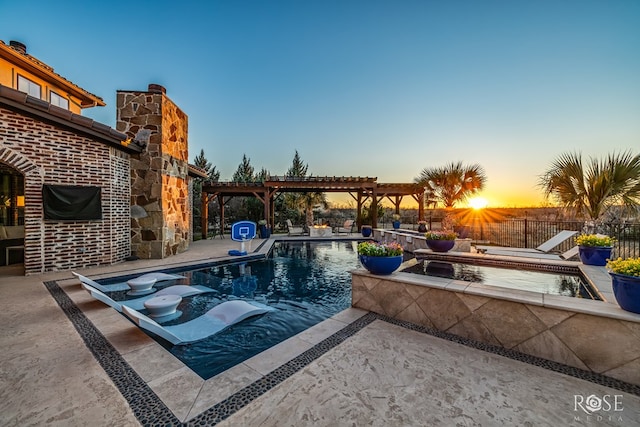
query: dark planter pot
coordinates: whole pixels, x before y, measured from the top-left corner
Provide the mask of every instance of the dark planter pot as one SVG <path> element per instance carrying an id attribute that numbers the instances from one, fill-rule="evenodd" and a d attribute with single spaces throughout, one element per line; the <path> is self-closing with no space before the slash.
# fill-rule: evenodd
<path id="1" fill-rule="evenodd" d="M 422 232 L 423 233 L 427 231 L 427 229 L 426 224 L 419 224 L 418 227 L 418 232 Z"/>
<path id="2" fill-rule="evenodd" d="M 378 275 L 389 275 L 395 271 L 402 264 L 403 258 L 402 254 L 398 256 L 382 257 L 378 257 L 362 255 L 359 255 L 360 262 L 370 273 Z"/>
<path id="3" fill-rule="evenodd" d="M 640 314 L 640 277 L 623 275 L 611 272 L 610 274 L 612 278 L 612 286 L 615 298 L 621 308 L 627 311 Z"/>
<path id="4" fill-rule="evenodd" d="M 259 228 L 261 238 L 265 239 L 270 237 L 271 231 L 270 227 L 266 225 L 260 225 Z"/>
<path id="5" fill-rule="evenodd" d="M 590 246 L 579 246 L 579 255 L 581 260 L 583 264 L 587 265 L 602 266 L 606 266 L 607 260 L 611 258 L 612 247 Z"/>
<path id="6" fill-rule="evenodd" d="M 447 252 L 453 248 L 455 244 L 455 240 L 433 240 L 427 239 L 426 242 L 427 246 L 434 252 Z"/>
<path id="7" fill-rule="evenodd" d="M 372 228 L 371 226 L 363 225 L 361 231 L 363 237 L 370 237 L 372 233 Z"/>
<path id="8" fill-rule="evenodd" d="M 395 229 L 399 229 L 401 224 L 402 223 L 398 220 L 394 220 L 392 223 L 393 228 Z"/>

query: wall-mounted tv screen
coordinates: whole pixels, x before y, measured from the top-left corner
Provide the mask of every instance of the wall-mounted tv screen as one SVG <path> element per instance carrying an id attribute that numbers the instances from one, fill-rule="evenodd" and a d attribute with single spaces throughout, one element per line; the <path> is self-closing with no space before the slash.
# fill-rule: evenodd
<path id="1" fill-rule="evenodd" d="M 42 189 L 44 218 L 52 220 L 98 220 L 102 219 L 101 193 L 101 187 L 85 186 L 49 185 L 44 184 Z"/>

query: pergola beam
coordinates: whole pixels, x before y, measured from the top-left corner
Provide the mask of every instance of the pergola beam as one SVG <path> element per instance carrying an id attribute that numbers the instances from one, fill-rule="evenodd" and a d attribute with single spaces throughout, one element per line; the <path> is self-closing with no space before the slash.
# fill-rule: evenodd
<path id="1" fill-rule="evenodd" d="M 416 184 L 402 183 L 389 184 L 377 183 L 377 177 L 297 177 L 276 176 L 269 178 L 262 183 L 222 182 L 212 183 L 205 183 L 202 187 L 202 211 L 203 215 L 202 222 L 203 238 L 207 237 L 208 210 L 206 206 L 210 200 L 217 196 L 220 200 L 221 218 L 221 225 L 224 221 L 224 197 L 242 196 L 247 197 L 256 197 L 263 203 L 265 218 L 272 227 L 274 220 L 274 195 L 281 192 L 296 192 L 300 193 L 317 192 L 337 192 L 348 193 L 357 202 L 357 223 L 360 228 L 362 219 L 361 212 L 364 203 L 370 196 L 372 200 L 372 226 L 377 228 L 377 206 L 380 199 L 386 197 L 394 203 L 396 213 L 398 213 L 403 196 L 410 195 L 419 202 L 419 220 L 423 220 L 424 208 L 419 201 L 424 201 L 424 189 Z"/>

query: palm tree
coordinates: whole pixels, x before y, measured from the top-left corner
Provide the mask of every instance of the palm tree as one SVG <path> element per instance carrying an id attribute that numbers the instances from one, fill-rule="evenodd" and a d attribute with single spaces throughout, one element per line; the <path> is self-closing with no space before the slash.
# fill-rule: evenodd
<path id="1" fill-rule="evenodd" d="M 425 168 L 414 181 L 425 187 L 429 200 L 435 200 L 441 202 L 445 208 L 453 208 L 456 203 L 463 202 L 473 195 L 478 193 L 483 189 L 487 179 L 483 168 L 479 164 L 468 165 L 464 165 L 460 162 L 455 163 L 453 162 L 442 167 L 430 168 Z"/>
<path id="2" fill-rule="evenodd" d="M 634 208 L 640 204 L 640 154 L 633 155 L 630 150 L 625 152 L 610 154 L 603 159 L 590 158 L 588 162 L 583 162 L 581 153 L 565 153 L 559 156 L 540 179 L 539 184 L 543 189 L 546 197 L 552 197 L 566 207 L 575 209 L 578 215 L 582 215 L 589 220 L 597 222 L 611 206 L 618 205 Z"/>

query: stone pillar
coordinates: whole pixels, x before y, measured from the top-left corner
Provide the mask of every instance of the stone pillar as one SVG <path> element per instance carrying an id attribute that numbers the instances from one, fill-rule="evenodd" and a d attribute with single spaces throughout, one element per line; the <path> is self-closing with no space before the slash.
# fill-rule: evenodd
<path id="1" fill-rule="evenodd" d="M 185 251 L 189 246 L 191 227 L 191 216 L 189 208 L 188 149 L 188 117 L 167 97 L 165 88 L 159 85 L 150 84 L 147 91 L 117 91 L 117 130 L 127 134 L 129 138 L 145 145 L 143 152 L 131 158 L 131 199 L 132 211 L 137 213 L 131 217 L 131 244 L 132 254 L 142 259 L 159 259 Z"/>

